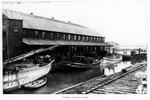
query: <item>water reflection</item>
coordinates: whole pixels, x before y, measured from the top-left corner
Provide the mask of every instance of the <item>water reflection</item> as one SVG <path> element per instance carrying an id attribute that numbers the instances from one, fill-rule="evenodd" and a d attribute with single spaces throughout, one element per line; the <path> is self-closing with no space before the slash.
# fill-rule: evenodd
<path id="1" fill-rule="evenodd" d="M 68 71 L 66 72 L 53 72 L 49 73 L 46 77 L 48 78 L 48 80 L 45 86 L 42 87 L 38 89 L 29 90 L 22 88 L 22 89 L 11 92 L 13 94 L 49 94 L 60 90 L 76 84 L 82 82 L 86 81 L 90 79 L 104 74 L 108 75 L 112 74 L 116 72 L 118 72 L 123 68 L 127 67 L 131 65 L 131 62 L 129 61 L 127 62 L 121 62 L 117 64 L 108 66 L 109 67 L 100 67 L 100 66 L 96 68 L 92 69 L 85 70 L 79 71 L 70 70 L 68 73 Z"/>
<path id="2" fill-rule="evenodd" d="M 70 70 L 70 72 L 66 71 L 68 72 L 57 72 L 49 73 L 47 76 L 48 80 L 45 86 L 42 87 L 38 89 L 29 90 L 25 89 L 22 88 L 22 89 L 14 91 L 15 92 L 11 92 L 11 93 L 16 94 L 40 94 L 38 93 L 43 94 L 52 93 L 67 87 L 74 85 L 78 83 L 83 82 L 90 79 L 100 75 L 103 75 L 104 73 L 100 66 L 99 67 L 92 69 L 85 70 L 79 71 Z"/>

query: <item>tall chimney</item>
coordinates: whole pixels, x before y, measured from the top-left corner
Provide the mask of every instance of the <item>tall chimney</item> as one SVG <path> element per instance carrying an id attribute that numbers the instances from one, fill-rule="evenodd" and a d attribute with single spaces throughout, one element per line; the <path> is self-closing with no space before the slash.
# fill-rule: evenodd
<path id="1" fill-rule="evenodd" d="M 30 15 L 33 15 L 33 12 L 31 12 Z"/>
<path id="2" fill-rule="evenodd" d="M 53 19 L 54 19 L 54 17 L 50 18 Z"/>

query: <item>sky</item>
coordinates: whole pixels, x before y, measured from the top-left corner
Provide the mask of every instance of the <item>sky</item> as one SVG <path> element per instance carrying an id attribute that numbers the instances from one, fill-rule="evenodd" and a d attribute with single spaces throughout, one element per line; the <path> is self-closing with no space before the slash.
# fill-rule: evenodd
<path id="1" fill-rule="evenodd" d="M 64 1 L 47 2 L 49 1 L 42 2 L 38 1 L 39 2 L 26 2 L 14 3 L 16 2 L 8 3 L 4 3 L 2 4 L 2 8 L 18 11 L 30 14 L 32 11 L 34 15 L 37 15 L 50 18 L 53 17 L 56 19 L 66 21 L 70 21 L 74 23 L 89 27 L 104 35 L 106 37 L 106 41 L 112 41 L 120 44 L 121 45 L 146 45 L 148 39 L 147 36 L 148 36 L 147 29 L 147 21 L 146 6 L 146 0 L 109 0 L 89 1 L 85 0 L 79 1 L 80 0 L 76 1 L 69 2 L 68 0 Z"/>

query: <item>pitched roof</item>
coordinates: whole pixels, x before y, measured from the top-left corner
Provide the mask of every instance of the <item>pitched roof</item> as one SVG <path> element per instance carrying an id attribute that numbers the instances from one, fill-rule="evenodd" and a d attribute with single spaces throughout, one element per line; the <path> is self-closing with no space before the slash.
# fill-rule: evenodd
<path id="1" fill-rule="evenodd" d="M 4 14 L 7 18 L 12 19 L 16 19 L 23 20 L 23 28 L 36 29 L 48 31 L 61 32 L 68 33 L 79 34 L 83 35 L 96 36 L 104 37 L 103 35 L 90 28 L 76 24 L 68 22 L 64 22 L 59 20 L 47 18 L 39 16 L 32 15 L 23 13 L 10 10 L 4 9 L 2 10 L 3 16 Z"/>

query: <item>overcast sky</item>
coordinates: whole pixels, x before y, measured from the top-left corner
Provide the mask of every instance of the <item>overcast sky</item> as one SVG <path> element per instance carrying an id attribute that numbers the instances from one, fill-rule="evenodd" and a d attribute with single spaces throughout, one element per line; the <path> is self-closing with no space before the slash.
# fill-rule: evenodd
<path id="1" fill-rule="evenodd" d="M 109 41 L 113 41 L 118 43 L 121 45 L 146 45 L 147 39 L 147 29 L 146 31 L 147 25 L 146 6 L 145 7 L 146 1 L 144 0 L 120 0 L 120 3 L 119 0 L 100 0 L 98 1 L 94 1 L 86 2 L 82 1 L 70 2 L 22 2 L 18 4 L 16 3 L 2 4 L 3 8 L 11 9 L 12 10 L 24 12 L 28 14 L 32 12 L 36 15 L 47 17 L 49 18 L 54 17 L 54 18 L 59 20 L 68 21 L 89 27 L 95 30 L 100 33 L 104 34 L 105 37 L 106 35 L 106 40 Z"/>

